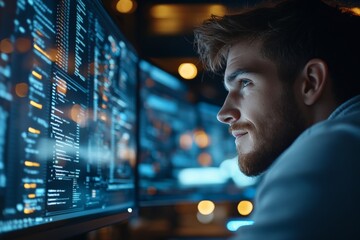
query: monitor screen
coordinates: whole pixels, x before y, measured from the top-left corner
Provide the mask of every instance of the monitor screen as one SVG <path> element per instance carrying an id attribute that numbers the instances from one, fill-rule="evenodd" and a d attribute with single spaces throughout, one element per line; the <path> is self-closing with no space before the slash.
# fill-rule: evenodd
<path id="1" fill-rule="evenodd" d="M 256 183 L 257 179 L 252 177 L 248 177 L 241 173 L 238 166 L 238 157 L 234 138 L 229 131 L 229 126 L 222 123 L 217 120 L 217 114 L 220 110 L 220 106 L 204 102 L 197 103 L 198 131 L 195 137 L 200 134 L 204 140 L 198 144 L 199 148 L 199 153 L 197 159 L 198 165 L 194 168 L 184 169 L 184 173 L 181 180 L 191 186 L 196 186 L 200 187 L 200 192 L 203 192 L 203 196 L 209 199 L 221 201 L 222 200 L 237 200 L 246 193 L 243 191 Z M 200 180 L 198 176 L 203 176 Z"/>
<path id="2" fill-rule="evenodd" d="M 94 220 L 89 224 L 61 232 L 63 237 L 129 218 L 133 213 L 135 205 L 135 171 L 137 126 L 136 115 L 137 57 L 135 50 L 129 45 L 105 11 L 100 2 L 92 0 L 55 0 L 51 1 L 37 0 L 16 0 L 12 1 L 0 1 L 0 210 L 0 238 L 14 239 L 23 237 L 29 240 L 32 235 L 37 236 L 46 230 L 53 229 L 56 239 L 56 229 Z"/>
<path id="3" fill-rule="evenodd" d="M 207 199 L 222 201 L 239 199 L 244 186 L 249 183 L 247 177 L 242 178 L 237 166 L 237 156 L 234 139 L 230 134 L 227 127 L 219 122 L 215 116 L 221 107 L 204 102 L 194 103 L 187 100 L 188 91 L 183 82 L 147 61 L 140 61 L 140 68 L 140 119 L 140 152 L 138 169 L 139 173 L 139 197 L 141 206 L 164 205 L 169 205 L 181 202 L 192 202 Z"/>
<path id="4" fill-rule="evenodd" d="M 196 112 L 191 102 L 187 100 L 188 90 L 186 86 L 178 79 L 147 61 L 142 60 L 139 67 L 140 71 L 140 117 L 139 127 L 140 135 L 140 152 L 138 169 L 139 173 L 139 193 L 141 203 L 158 203 L 169 202 L 180 197 L 181 191 L 178 191 L 181 186 L 178 180 L 179 171 L 186 165 L 191 164 L 196 156 L 198 150 L 192 139 L 193 133 L 196 127 Z"/>

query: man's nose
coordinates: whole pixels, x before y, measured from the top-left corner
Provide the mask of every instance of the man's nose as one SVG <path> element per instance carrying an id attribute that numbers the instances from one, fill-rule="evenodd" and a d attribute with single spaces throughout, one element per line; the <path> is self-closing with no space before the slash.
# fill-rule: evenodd
<path id="1" fill-rule="evenodd" d="M 234 103 L 230 96 L 228 95 L 222 107 L 218 113 L 217 116 L 218 121 L 219 121 L 225 124 L 231 124 L 235 122 L 239 119 L 241 115 L 240 111 L 236 105 Z"/>

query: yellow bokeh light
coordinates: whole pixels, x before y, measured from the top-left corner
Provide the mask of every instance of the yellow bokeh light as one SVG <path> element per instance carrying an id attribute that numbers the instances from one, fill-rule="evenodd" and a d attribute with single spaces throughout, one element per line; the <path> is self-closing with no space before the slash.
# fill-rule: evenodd
<path id="1" fill-rule="evenodd" d="M 65 80 L 60 79 L 59 78 L 57 82 L 56 86 L 57 85 L 56 89 L 59 94 L 61 94 L 66 95 L 67 91 L 67 84 Z"/>
<path id="2" fill-rule="evenodd" d="M 345 7 L 340 7 L 340 10 L 343 12 L 350 13 L 354 15 L 360 16 L 360 8 L 358 7 L 351 7 L 353 8 Z"/>
<path id="3" fill-rule="evenodd" d="M 15 88 L 15 92 L 18 97 L 26 97 L 28 93 L 28 88 L 29 90 L 28 84 L 24 83 L 19 83 L 17 84 L 16 84 Z"/>
<path id="4" fill-rule="evenodd" d="M 48 56 L 50 57 L 51 61 L 55 61 L 56 57 L 58 53 L 57 48 L 49 48 L 47 51 Z"/>
<path id="5" fill-rule="evenodd" d="M 174 15 L 175 17 L 177 13 L 176 10 L 176 6 L 174 6 L 167 4 L 161 4 L 153 6 L 150 10 L 150 14 L 155 18 L 174 18 Z"/>
<path id="6" fill-rule="evenodd" d="M 70 111 L 70 117 L 74 122 L 78 122 L 79 114 L 80 116 L 81 106 L 78 104 L 74 104 L 76 105 L 73 105 Z"/>
<path id="7" fill-rule="evenodd" d="M 198 157 L 198 161 L 200 165 L 205 167 L 206 166 L 210 166 L 212 163 L 212 158 L 210 154 L 206 152 L 201 153 Z"/>
<path id="8" fill-rule="evenodd" d="M 351 10 L 355 15 L 360 16 L 360 8 L 358 7 L 354 7 L 352 8 L 351 9 Z"/>
<path id="9" fill-rule="evenodd" d="M 215 204 L 211 201 L 207 200 L 204 200 L 199 202 L 197 207 L 199 212 L 204 215 L 208 215 L 214 212 L 215 208 Z"/>
<path id="10" fill-rule="evenodd" d="M 33 189 L 37 187 L 37 184 L 35 183 L 25 183 L 24 186 L 25 189 Z"/>
<path id="11" fill-rule="evenodd" d="M 212 201 L 206 200 L 202 200 L 204 201 L 200 201 L 198 205 L 198 209 L 199 213 L 203 214 L 204 215 L 208 215 L 213 213 L 215 209 L 215 205 Z"/>
<path id="12" fill-rule="evenodd" d="M 30 167 L 40 167 L 40 164 L 36 162 L 29 161 L 25 161 L 24 164 L 25 166 Z"/>
<path id="13" fill-rule="evenodd" d="M 82 112 L 83 111 L 81 106 L 78 104 L 76 104 L 71 107 L 69 114 L 70 119 L 71 119 L 82 127 L 84 127 L 86 124 L 87 119 Z"/>
<path id="14" fill-rule="evenodd" d="M 208 7 L 209 15 L 213 14 L 214 15 L 221 16 L 225 15 L 226 11 L 226 7 L 223 5 L 217 4 L 213 4 L 215 5 L 211 5 Z"/>
<path id="15" fill-rule="evenodd" d="M 11 43 L 10 39 L 4 39 L 0 41 L 0 52 L 9 54 L 9 53 L 13 52 L 14 48 L 12 42 Z"/>
<path id="16" fill-rule="evenodd" d="M 160 20 L 156 19 L 150 23 L 152 27 L 151 28 L 155 30 L 158 34 L 169 34 L 167 35 L 176 34 L 180 32 L 183 27 L 183 23 L 174 18 L 168 18 L 164 20 Z"/>
<path id="17" fill-rule="evenodd" d="M 202 130 L 199 130 L 194 133 L 194 138 L 195 142 L 200 148 L 204 148 L 208 146 L 209 146 L 210 142 L 209 136 Z"/>
<path id="18" fill-rule="evenodd" d="M 135 10 L 136 6 L 136 3 L 134 1 L 130 0 L 119 0 L 116 5 L 116 10 L 121 13 L 131 13 Z"/>
<path id="19" fill-rule="evenodd" d="M 39 134 L 42 132 L 40 130 L 30 127 L 29 126 L 28 131 L 31 133 L 35 134 Z"/>
<path id="20" fill-rule="evenodd" d="M 28 194 L 28 198 L 32 199 L 36 197 L 36 194 Z"/>
<path id="21" fill-rule="evenodd" d="M 192 63 L 183 63 L 179 65 L 178 72 L 182 78 L 189 80 L 194 79 L 197 75 L 197 67 Z"/>
<path id="22" fill-rule="evenodd" d="M 25 208 L 24 210 L 24 214 L 30 214 L 35 212 L 35 210 L 33 209 Z"/>
<path id="23" fill-rule="evenodd" d="M 193 143 L 192 136 L 190 134 L 186 133 L 185 133 L 180 136 L 180 147 L 185 150 L 191 149 Z"/>
<path id="24" fill-rule="evenodd" d="M 237 207 L 237 209 L 240 214 L 241 215 L 245 216 L 249 215 L 252 211 L 253 210 L 253 206 L 252 202 L 245 200 L 241 201 L 240 201 Z"/>

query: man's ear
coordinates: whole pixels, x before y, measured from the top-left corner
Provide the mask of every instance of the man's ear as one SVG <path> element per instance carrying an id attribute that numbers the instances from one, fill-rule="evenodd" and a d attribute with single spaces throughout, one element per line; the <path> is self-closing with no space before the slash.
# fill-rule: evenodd
<path id="1" fill-rule="evenodd" d="M 304 104 L 310 106 L 317 102 L 322 95 L 329 77 L 328 67 L 326 63 L 320 59 L 310 59 L 305 66 L 302 73 L 301 92 L 302 97 Z"/>

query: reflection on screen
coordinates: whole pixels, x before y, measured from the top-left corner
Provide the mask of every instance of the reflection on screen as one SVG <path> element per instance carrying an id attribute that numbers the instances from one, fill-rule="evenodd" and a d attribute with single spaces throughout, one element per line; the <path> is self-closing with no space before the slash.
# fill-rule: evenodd
<path id="1" fill-rule="evenodd" d="M 134 168 L 136 156 L 135 133 L 135 109 L 136 69 L 137 57 L 110 22 L 98 2 L 91 0 L 63 0 L 51 1 L 37 0 L 19 1 L 0 1 L 0 173 L 0 234 L 51 222 L 96 214 L 126 212 L 134 206 Z"/>

